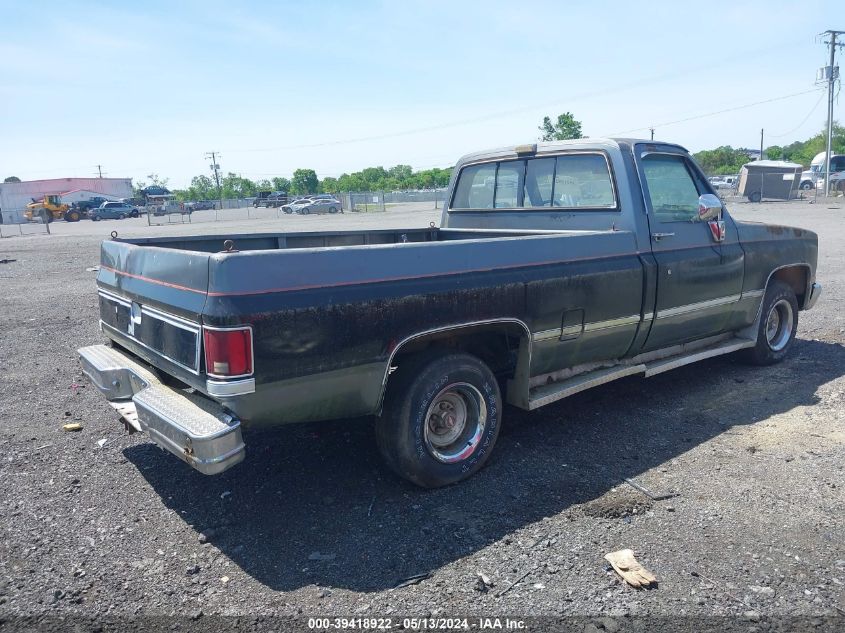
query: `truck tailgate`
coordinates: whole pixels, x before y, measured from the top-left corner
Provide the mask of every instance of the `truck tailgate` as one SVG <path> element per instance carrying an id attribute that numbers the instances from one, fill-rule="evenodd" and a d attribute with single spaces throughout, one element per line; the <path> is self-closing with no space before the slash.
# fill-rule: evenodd
<path id="1" fill-rule="evenodd" d="M 198 374 L 200 370 L 201 331 L 200 321 L 208 286 L 208 254 L 147 246 L 140 246 L 113 240 L 103 242 L 101 249 L 101 262 L 97 280 L 100 304 L 100 316 L 106 335 L 151 360 L 160 356 L 192 374 Z"/>

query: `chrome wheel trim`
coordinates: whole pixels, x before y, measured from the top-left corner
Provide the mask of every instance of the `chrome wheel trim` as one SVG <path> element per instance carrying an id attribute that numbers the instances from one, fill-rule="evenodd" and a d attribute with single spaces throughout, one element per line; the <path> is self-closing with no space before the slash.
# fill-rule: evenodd
<path id="1" fill-rule="evenodd" d="M 487 406 L 482 394 L 476 387 L 468 383 L 453 383 L 444 387 L 432 400 L 426 412 L 424 420 L 424 442 L 429 453 L 440 462 L 449 464 L 459 462 L 468 458 L 476 451 L 487 424 Z"/>
<path id="2" fill-rule="evenodd" d="M 794 319 L 794 315 L 792 305 L 785 299 L 781 299 L 773 305 L 767 317 L 765 330 L 767 343 L 772 350 L 776 352 L 784 349 L 789 342 L 792 334 Z"/>

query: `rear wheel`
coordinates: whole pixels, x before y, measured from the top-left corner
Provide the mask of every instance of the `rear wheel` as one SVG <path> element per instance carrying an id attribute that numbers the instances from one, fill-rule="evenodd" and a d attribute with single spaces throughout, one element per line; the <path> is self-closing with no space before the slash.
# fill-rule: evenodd
<path id="1" fill-rule="evenodd" d="M 80 219 L 80 214 L 76 209 L 70 210 L 66 212 L 64 217 L 65 221 L 70 222 L 78 222 Z"/>
<path id="2" fill-rule="evenodd" d="M 118 219 L 121 220 L 125 219 L 126 217 L 127 216 L 123 213 L 121 213 L 118 215 Z"/>
<path id="3" fill-rule="evenodd" d="M 755 192 L 751 192 L 748 196 L 748 200 L 753 203 L 757 203 L 761 201 L 762 197 L 761 192 L 757 191 L 753 191 Z"/>
<path id="4" fill-rule="evenodd" d="M 376 432 L 379 449 L 390 468 L 399 475 L 422 487 L 433 488 L 455 483 L 471 476 L 485 464 L 491 453 L 499 433 L 502 407 L 500 390 L 495 377 L 485 363 L 470 354 L 443 352 L 412 357 L 402 361 L 388 389 L 382 414 L 377 420 Z"/>
<path id="5" fill-rule="evenodd" d="M 802 183 L 801 182 L 800 189 L 805 190 L 810 190 L 814 187 L 813 186 L 812 182 L 808 181 L 806 181 Z"/>
<path id="6" fill-rule="evenodd" d="M 757 334 L 757 340 L 755 346 L 746 350 L 746 360 L 757 365 L 769 365 L 781 361 L 786 355 L 793 342 L 797 328 L 798 320 L 798 305 L 796 297 L 791 287 L 779 280 L 771 283 L 767 289 L 763 302 Z"/>
<path id="7" fill-rule="evenodd" d="M 336 207 L 330 207 L 329 209 L 329 213 L 332 214 L 336 214 L 338 211 Z"/>
<path id="8" fill-rule="evenodd" d="M 91 218 L 92 221 L 98 221 L 101 219 L 99 215 L 92 215 Z"/>

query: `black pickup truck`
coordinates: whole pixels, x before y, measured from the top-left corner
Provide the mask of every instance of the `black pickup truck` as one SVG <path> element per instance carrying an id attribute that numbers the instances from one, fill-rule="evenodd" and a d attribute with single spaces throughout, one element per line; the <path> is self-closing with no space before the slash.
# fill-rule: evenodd
<path id="1" fill-rule="evenodd" d="M 470 476 L 488 460 L 499 432 L 504 402 L 530 410 L 618 378 L 635 375 L 648 377 L 710 356 L 738 352 L 757 365 L 782 360 L 795 336 L 799 311 L 812 308 L 822 290 L 816 282 L 817 235 L 802 229 L 737 221 L 729 214 L 690 155 L 678 145 L 626 139 L 587 139 L 503 148 L 464 156 L 455 167 L 440 226 L 396 230 L 114 239 L 103 242 L 97 281 L 102 331 L 110 343 L 80 349 L 83 369 L 133 429 L 146 431 L 160 445 L 204 473 L 218 473 L 245 458 L 241 427 L 376 415 L 376 441 L 393 471 L 425 487 L 446 485 Z"/>
<path id="2" fill-rule="evenodd" d="M 289 197 L 286 191 L 278 191 L 274 192 L 259 192 L 253 202 L 253 207 L 256 208 L 261 207 L 278 208 L 288 203 Z"/>

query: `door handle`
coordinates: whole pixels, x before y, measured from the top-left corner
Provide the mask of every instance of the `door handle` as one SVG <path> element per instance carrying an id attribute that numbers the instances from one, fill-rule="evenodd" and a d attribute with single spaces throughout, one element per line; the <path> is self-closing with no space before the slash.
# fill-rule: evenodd
<path id="1" fill-rule="evenodd" d="M 657 232 L 659 233 L 652 233 L 651 236 L 654 240 L 658 241 L 664 238 L 671 237 L 675 235 L 675 233 L 673 232 L 667 232 L 661 233 Z"/>

